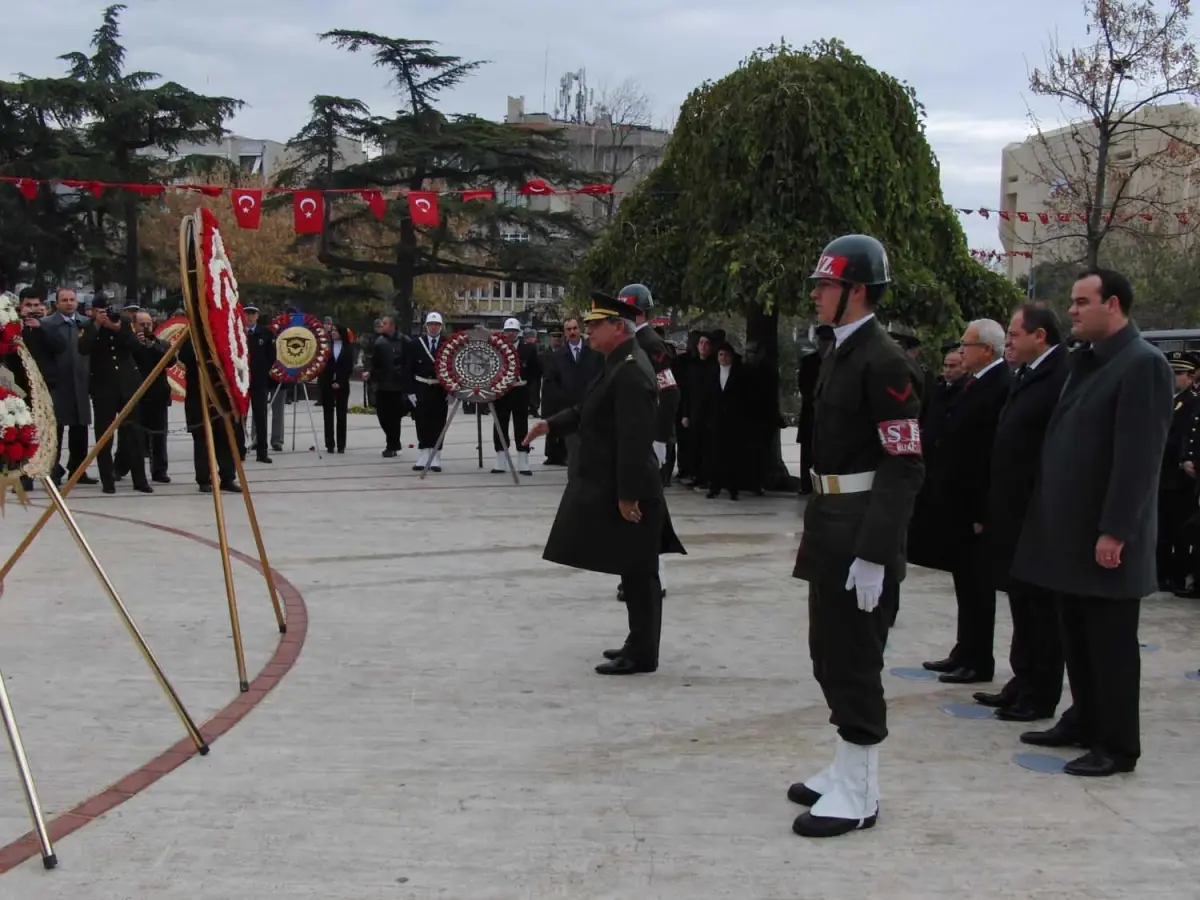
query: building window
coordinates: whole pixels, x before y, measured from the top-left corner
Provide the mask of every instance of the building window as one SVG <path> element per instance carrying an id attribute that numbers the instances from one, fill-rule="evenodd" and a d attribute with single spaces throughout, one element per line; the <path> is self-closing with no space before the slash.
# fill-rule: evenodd
<path id="1" fill-rule="evenodd" d="M 498 281 L 494 281 L 492 287 L 492 297 L 497 299 L 502 296 L 501 291 L 501 283 Z"/>
<path id="2" fill-rule="evenodd" d="M 243 173 L 250 174 L 261 174 L 261 169 L 262 157 L 258 155 L 240 155 L 238 161 L 239 168 Z"/>
<path id="3" fill-rule="evenodd" d="M 503 295 L 505 299 L 513 299 L 513 283 L 509 281 L 503 282 L 504 288 L 504 293 Z"/>

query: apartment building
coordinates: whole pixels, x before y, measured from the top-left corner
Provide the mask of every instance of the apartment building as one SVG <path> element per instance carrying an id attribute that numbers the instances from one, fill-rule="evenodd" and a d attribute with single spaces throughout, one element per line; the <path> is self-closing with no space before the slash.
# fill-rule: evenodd
<path id="1" fill-rule="evenodd" d="M 497 201 L 541 211 L 566 212 L 573 210 L 600 228 L 613 215 L 623 196 L 646 177 L 660 162 L 669 134 L 666 130 L 617 121 L 603 108 L 585 109 L 581 104 L 578 115 L 562 119 L 548 113 L 525 111 L 525 98 L 509 96 L 504 123 L 515 127 L 533 129 L 560 129 L 566 140 L 568 160 L 575 169 L 595 174 L 596 182 L 614 184 L 613 195 L 556 194 L 545 196 L 523 196 L 513 191 L 498 190 Z M 515 316 L 525 321 L 533 320 L 539 309 L 561 302 L 566 291 L 562 286 L 496 280 L 490 284 L 458 292 L 458 300 L 463 311 L 487 319 Z M 507 240 L 524 241 L 529 237 L 516 230 L 504 235 Z"/>
<path id="2" fill-rule="evenodd" d="M 228 135 L 218 141 L 179 145 L 170 159 L 178 159 L 190 156 L 205 156 L 221 158 L 236 166 L 237 170 L 244 176 L 264 176 L 268 178 L 290 163 L 291 153 L 285 143 L 273 140 L 254 138 L 238 135 Z M 361 142 L 341 138 L 339 142 L 339 168 L 364 162 L 368 159 Z M 150 150 L 154 155 L 163 156 L 160 151 Z"/>
<path id="3" fill-rule="evenodd" d="M 1000 208 L 1005 214 L 997 218 L 999 237 L 1005 251 L 1029 251 L 1033 256 L 1007 256 L 1007 276 L 1013 279 L 1025 276 L 1040 262 L 1079 258 L 1084 227 L 1079 214 L 1086 215 L 1091 189 L 1085 193 L 1081 187 L 1094 183 L 1097 130 L 1093 123 L 1079 122 L 1004 146 L 1001 158 Z M 1153 200 L 1153 226 L 1178 231 L 1185 230 L 1174 214 L 1200 213 L 1200 198 L 1195 176 L 1198 161 L 1195 152 L 1185 146 L 1187 142 L 1200 143 L 1200 109 L 1183 103 L 1164 106 L 1150 106 L 1110 142 L 1106 196 L 1112 198 L 1120 188 L 1124 197 Z M 1149 208 L 1146 202 L 1123 203 L 1117 212 L 1135 216 Z"/>

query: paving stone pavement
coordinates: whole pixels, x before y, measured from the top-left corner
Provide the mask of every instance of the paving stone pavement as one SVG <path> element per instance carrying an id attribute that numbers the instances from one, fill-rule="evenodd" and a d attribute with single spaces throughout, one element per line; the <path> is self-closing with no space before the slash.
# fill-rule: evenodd
<path id="1" fill-rule="evenodd" d="M 282 683 L 211 749 L 57 844 L 60 868 L 46 873 L 36 858 L 0 877 L 0 900 L 268 900 L 603 898 L 1154 898 L 1197 897 L 1196 810 L 1200 803 L 1200 683 L 1183 677 L 1200 664 L 1200 604 L 1158 597 L 1144 607 L 1143 699 L 1145 756 L 1136 774 L 1095 781 L 1025 771 L 1012 762 L 1022 725 L 952 718 L 940 706 L 970 699 L 971 690 L 886 676 L 892 734 L 882 750 L 883 807 L 878 828 L 830 842 L 792 836 L 786 786 L 826 765 L 834 736 L 807 658 L 806 590 L 789 576 L 800 529 L 799 502 L 787 497 L 714 500 L 674 487 L 670 507 L 690 556 L 669 558 L 662 663 L 657 675 L 607 679 L 592 673 L 603 648 L 620 644 L 625 628 L 614 579 L 555 567 L 539 558 L 566 475 L 540 465 L 521 488 L 477 468 L 473 420 L 452 428 L 443 473 L 422 481 L 410 470 L 415 451 L 384 461 L 373 417 L 353 416 L 348 454 L 318 460 L 302 412 L 296 452 L 276 453 L 274 466 L 247 464 L 273 567 L 300 589 L 310 617 L 307 643 Z M 0 658 L 48 815 L 71 808 L 181 739 L 183 731 L 62 526 L 56 519 L 8 578 L 0 604 Z M 194 489 L 187 438 L 171 441 L 174 483 L 145 498 L 123 484 L 115 498 L 85 486 L 72 493 L 72 508 L 197 722 L 238 696 L 219 557 L 209 546 L 105 513 L 215 538 L 211 500 Z M 908 667 L 944 653 L 954 638 L 953 599 L 948 576 L 917 568 L 906 583 L 887 665 Z M 263 581 L 250 567 L 234 562 L 249 673 L 261 670 L 279 640 Z M 0 750 L 0 845 L 29 830 L 9 754 Z M 7 554 L 34 515 L 11 505 L 0 525 L 0 548 Z M 232 497 L 228 507 L 232 546 L 255 554 L 243 507 Z M 1005 655 L 1010 627 L 1002 601 L 996 643 Z"/>

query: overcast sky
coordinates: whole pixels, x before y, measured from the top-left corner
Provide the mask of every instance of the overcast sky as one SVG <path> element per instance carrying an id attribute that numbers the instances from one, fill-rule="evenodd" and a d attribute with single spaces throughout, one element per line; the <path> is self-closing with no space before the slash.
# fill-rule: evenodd
<path id="1" fill-rule="evenodd" d="M 129 67 L 157 72 L 196 91 L 237 97 L 248 104 L 231 126 L 245 136 L 286 140 L 305 122 L 309 100 L 318 93 L 358 98 L 382 113 L 394 108 L 385 73 L 372 68 L 367 57 L 338 51 L 316 39 L 319 32 L 335 28 L 369 30 L 388 36 L 439 40 L 445 53 L 492 62 L 448 98 L 444 109 L 502 119 L 508 95 L 525 95 L 527 111 L 539 111 L 545 91 L 551 107 L 561 75 L 585 68 L 589 85 L 598 90 L 635 78 L 654 102 L 656 120 L 668 121 L 692 87 L 730 72 L 749 52 L 783 38 L 795 46 L 823 37 L 839 37 L 871 64 L 913 84 L 929 112 L 928 136 L 941 162 L 944 198 L 955 207 L 997 207 L 1000 151 L 1004 144 L 1027 135 L 1027 69 L 1040 61 L 1052 29 L 1065 41 L 1083 35 L 1082 0 L 1012 0 L 1000 5 L 965 0 L 829 0 L 598 0 L 589 4 L 544 0 L 191 0 L 129 0 L 122 22 Z M 59 53 L 87 48 L 103 6 L 93 0 L 44 0 L 20 5 L 19 25 L 0 32 L 0 77 L 60 75 Z M 975 215 L 963 218 L 971 247 L 998 247 L 995 223 Z M 1035 107 L 1046 122 L 1058 122 L 1061 115 L 1055 108 Z"/>

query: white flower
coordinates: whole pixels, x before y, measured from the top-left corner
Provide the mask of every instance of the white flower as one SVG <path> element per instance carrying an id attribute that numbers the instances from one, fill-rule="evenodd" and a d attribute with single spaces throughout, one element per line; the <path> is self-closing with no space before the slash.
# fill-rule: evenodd
<path id="1" fill-rule="evenodd" d="M 31 414 L 28 409 L 24 409 L 15 414 L 17 425 L 21 427 L 33 424 L 33 419 Z"/>
<path id="2" fill-rule="evenodd" d="M 19 301 L 17 297 L 10 292 L 0 293 L 0 328 L 13 322 L 19 321 L 18 308 L 19 310 Z"/>

